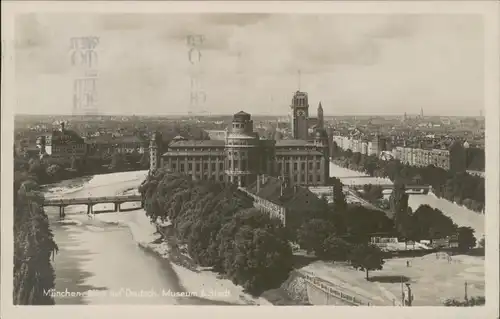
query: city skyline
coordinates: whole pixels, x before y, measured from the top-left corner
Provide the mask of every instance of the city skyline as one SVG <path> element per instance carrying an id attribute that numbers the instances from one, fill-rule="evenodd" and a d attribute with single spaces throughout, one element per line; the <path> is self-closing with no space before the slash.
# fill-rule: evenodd
<path id="1" fill-rule="evenodd" d="M 107 14 L 63 14 L 27 14 L 16 18 L 16 87 L 21 91 L 16 109 L 18 114 L 71 114 L 74 72 L 70 64 L 70 38 L 85 36 L 97 37 L 99 114 L 173 115 L 188 114 L 192 76 L 196 74 L 197 87 L 206 94 L 206 100 L 192 111 L 198 114 L 232 114 L 242 109 L 253 114 L 280 115 L 287 113 L 293 92 L 299 89 L 308 92 L 311 111 L 321 100 L 326 115 L 374 115 L 419 114 L 422 107 L 426 115 L 450 115 L 477 116 L 483 108 L 483 30 L 481 17 L 472 15 L 359 15 L 331 14 L 327 15 L 243 14 Z M 203 34 L 203 41 L 200 45 L 201 59 L 194 65 L 187 38 Z M 324 42 L 317 39 L 333 39 Z"/>

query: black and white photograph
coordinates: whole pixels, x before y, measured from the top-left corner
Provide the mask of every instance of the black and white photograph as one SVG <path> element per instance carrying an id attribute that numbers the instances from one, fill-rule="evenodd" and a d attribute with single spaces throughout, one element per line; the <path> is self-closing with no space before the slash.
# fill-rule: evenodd
<path id="1" fill-rule="evenodd" d="M 2 177 L 2 185 L 12 185 L 12 196 L 2 187 L 2 197 L 13 198 L 11 208 L 2 207 L 2 272 L 12 269 L 12 279 L 2 275 L 2 297 L 15 306 L 232 305 L 255 306 L 441 307 L 486 307 L 499 303 L 486 297 L 490 283 L 498 293 L 498 277 L 489 277 L 486 243 L 498 248 L 498 179 L 485 173 L 498 174 L 498 143 L 498 127 L 489 127 L 497 113 L 488 102 L 486 17 L 481 12 L 330 12 L 317 4 L 314 11 L 264 10 L 220 10 L 173 12 L 162 10 L 118 10 L 100 11 L 90 2 L 87 10 L 25 10 L 11 14 L 10 42 L 2 35 L 2 97 L 2 114 L 9 108 L 12 141 L 2 138 L 2 168 L 13 173 Z M 496 223 L 496 233 L 491 233 L 488 223 Z M 4 233 L 11 226 L 13 236 Z"/>

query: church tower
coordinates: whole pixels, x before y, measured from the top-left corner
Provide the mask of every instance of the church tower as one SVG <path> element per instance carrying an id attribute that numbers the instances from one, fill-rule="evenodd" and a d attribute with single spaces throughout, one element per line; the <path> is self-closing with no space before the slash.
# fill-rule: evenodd
<path id="1" fill-rule="evenodd" d="M 293 138 L 300 140 L 308 140 L 308 122 L 309 116 L 308 111 L 309 107 L 308 100 L 308 96 L 306 92 L 296 91 L 292 99 L 291 108 L 292 113 L 291 116 Z"/>
<path id="2" fill-rule="evenodd" d="M 318 125 L 317 127 L 321 129 L 324 129 L 324 115 L 322 105 L 320 101 L 319 104 L 317 112 Z"/>

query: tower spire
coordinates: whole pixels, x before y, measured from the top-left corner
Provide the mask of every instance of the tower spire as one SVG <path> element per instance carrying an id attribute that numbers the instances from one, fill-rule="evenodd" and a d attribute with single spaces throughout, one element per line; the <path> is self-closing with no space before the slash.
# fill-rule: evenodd
<path id="1" fill-rule="evenodd" d="M 321 102 L 320 100 L 318 107 L 317 113 L 318 127 L 322 129 L 324 128 L 324 114 Z"/>

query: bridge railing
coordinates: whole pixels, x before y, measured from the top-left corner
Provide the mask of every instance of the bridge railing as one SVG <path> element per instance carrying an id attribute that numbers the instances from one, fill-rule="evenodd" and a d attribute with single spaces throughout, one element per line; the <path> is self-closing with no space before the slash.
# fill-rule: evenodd
<path id="1" fill-rule="evenodd" d="M 334 284 L 326 281 L 306 272 L 300 272 L 300 273 L 308 283 L 321 290 L 327 294 L 335 298 L 339 299 L 356 306 L 369 306 L 371 305 L 367 298 L 360 296 L 355 296 L 355 294 L 345 292 L 345 289 Z"/>

